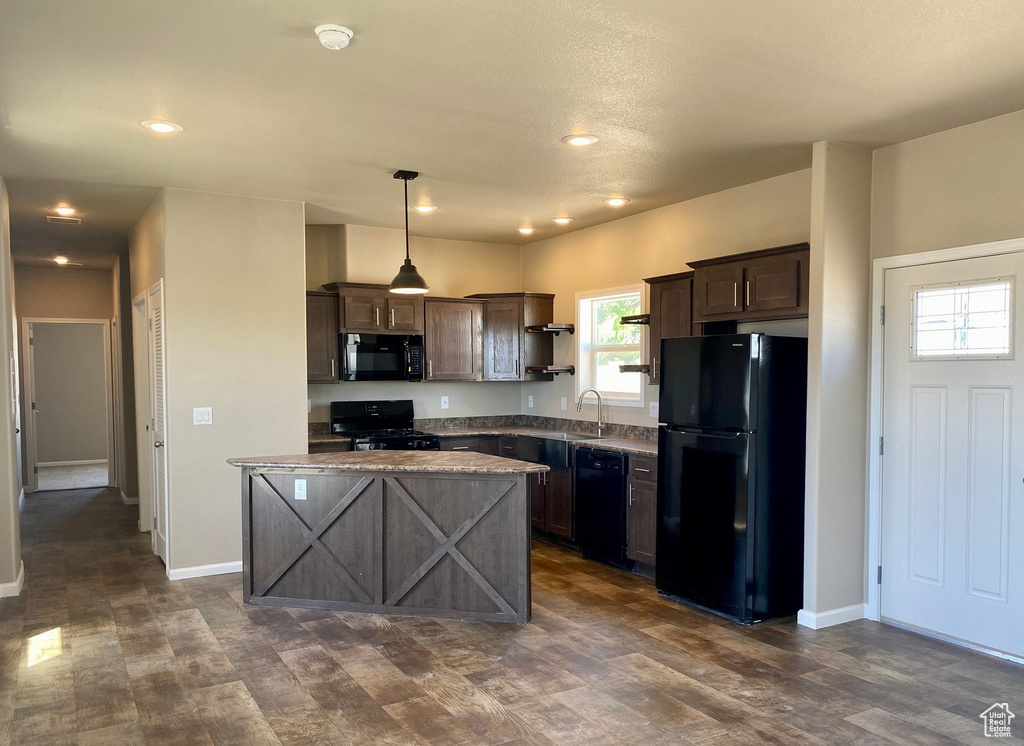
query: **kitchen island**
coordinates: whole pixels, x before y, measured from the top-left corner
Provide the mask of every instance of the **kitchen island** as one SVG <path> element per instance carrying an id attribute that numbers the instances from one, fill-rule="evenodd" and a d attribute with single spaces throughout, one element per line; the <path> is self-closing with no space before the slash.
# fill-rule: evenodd
<path id="1" fill-rule="evenodd" d="M 530 518 L 527 474 L 549 470 L 547 466 L 481 454 L 458 452 L 364 451 L 232 459 L 228 462 L 242 469 L 243 593 L 245 603 L 526 624 L 530 617 Z"/>

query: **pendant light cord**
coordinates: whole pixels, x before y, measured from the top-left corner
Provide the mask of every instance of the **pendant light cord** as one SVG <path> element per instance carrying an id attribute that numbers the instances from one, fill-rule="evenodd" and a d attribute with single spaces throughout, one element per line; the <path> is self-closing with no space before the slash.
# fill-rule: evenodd
<path id="1" fill-rule="evenodd" d="M 406 254 L 406 261 L 410 261 L 409 232 L 408 192 L 408 180 L 403 178 L 405 201 L 405 232 Z"/>

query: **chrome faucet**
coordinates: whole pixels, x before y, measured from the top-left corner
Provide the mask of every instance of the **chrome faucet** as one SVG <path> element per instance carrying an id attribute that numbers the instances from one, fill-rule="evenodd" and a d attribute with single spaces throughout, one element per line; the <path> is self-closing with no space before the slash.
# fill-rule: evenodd
<path id="1" fill-rule="evenodd" d="M 595 388 L 586 388 L 580 395 L 577 405 L 577 412 L 582 412 L 583 401 L 585 396 L 589 393 L 594 393 L 597 398 L 597 434 L 598 438 L 602 437 L 602 429 L 605 423 L 602 420 L 602 409 L 603 403 L 601 393 Z"/>

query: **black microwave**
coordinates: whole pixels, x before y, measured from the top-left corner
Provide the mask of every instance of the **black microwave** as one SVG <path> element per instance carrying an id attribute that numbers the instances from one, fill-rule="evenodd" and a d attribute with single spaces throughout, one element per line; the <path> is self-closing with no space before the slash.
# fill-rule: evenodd
<path id="1" fill-rule="evenodd" d="M 389 381 L 400 380 L 423 381 L 423 335 L 407 335 L 344 333 L 340 335 L 341 381 Z"/>

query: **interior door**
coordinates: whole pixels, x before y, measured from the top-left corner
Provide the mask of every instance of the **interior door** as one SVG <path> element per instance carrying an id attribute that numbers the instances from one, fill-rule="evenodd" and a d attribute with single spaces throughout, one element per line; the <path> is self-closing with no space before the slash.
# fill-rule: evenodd
<path id="1" fill-rule="evenodd" d="M 885 317 L 884 336 L 880 610 L 882 618 L 1013 655 L 1024 656 L 1024 489 L 1024 450 L 1020 444 L 1024 421 L 1024 308 L 1019 279 L 1024 276 L 1024 254 L 1010 254 L 888 270 L 885 274 Z"/>
<path id="2" fill-rule="evenodd" d="M 153 550 L 168 566 L 169 501 L 168 478 L 168 448 L 166 442 L 166 393 L 165 372 L 166 362 L 162 280 L 149 291 L 149 305 L 150 365 L 151 381 L 153 477 L 154 513 Z"/>

